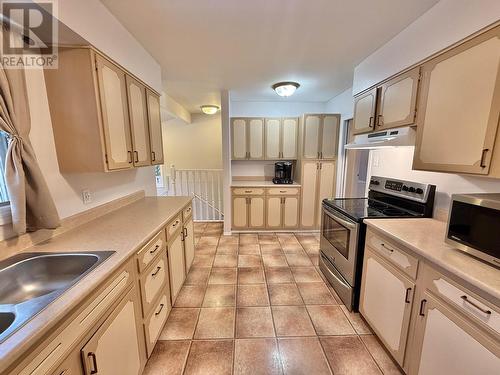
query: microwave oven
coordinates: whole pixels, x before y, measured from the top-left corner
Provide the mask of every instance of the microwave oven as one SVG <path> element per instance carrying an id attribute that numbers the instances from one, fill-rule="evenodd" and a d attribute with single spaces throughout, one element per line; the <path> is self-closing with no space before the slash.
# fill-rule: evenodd
<path id="1" fill-rule="evenodd" d="M 445 242 L 456 248 L 499 267 L 500 267 L 500 194 L 496 193 L 491 194 L 486 193 L 482 194 L 458 194 L 452 196 Z"/>

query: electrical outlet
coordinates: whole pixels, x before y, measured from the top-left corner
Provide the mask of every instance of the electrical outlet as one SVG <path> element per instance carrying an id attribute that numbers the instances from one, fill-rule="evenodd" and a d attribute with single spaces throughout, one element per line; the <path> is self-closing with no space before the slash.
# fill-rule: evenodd
<path id="1" fill-rule="evenodd" d="M 92 201 L 92 194 L 90 190 L 83 190 L 82 193 L 82 200 L 84 204 L 90 204 Z"/>

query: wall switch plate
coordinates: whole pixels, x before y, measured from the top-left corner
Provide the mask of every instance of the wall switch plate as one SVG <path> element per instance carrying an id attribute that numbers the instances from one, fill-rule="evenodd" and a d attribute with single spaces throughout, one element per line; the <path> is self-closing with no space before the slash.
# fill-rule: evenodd
<path id="1" fill-rule="evenodd" d="M 82 193 L 82 200 L 84 204 L 90 204 L 92 201 L 92 194 L 90 190 L 83 190 Z"/>

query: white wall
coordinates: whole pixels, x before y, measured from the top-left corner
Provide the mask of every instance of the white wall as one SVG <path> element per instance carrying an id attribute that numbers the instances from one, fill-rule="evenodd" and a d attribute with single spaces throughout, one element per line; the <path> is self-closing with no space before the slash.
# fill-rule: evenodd
<path id="1" fill-rule="evenodd" d="M 341 114 L 341 119 L 345 120 L 353 117 L 354 103 L 352 92 L 352 87 L 347 89 L 343 92 L 330 100 L 325 104 L 325 111 L 328 113 L 337 113 Z"/>
<path id="2" fill-rule="evenodd" d="M 231 101 L 231 110 L 230 117 L 297 117 L 302 115 L 305 113 L 323 113 L 325 109 L 325 103 L 319 102 L 256 102 Z"/>

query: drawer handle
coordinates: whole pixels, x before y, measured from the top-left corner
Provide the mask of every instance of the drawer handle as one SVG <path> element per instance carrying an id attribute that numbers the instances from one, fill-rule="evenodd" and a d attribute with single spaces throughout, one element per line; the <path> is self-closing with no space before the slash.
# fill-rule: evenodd
<path id="1" fill-rule="evenodd" d="M 426 301 L 428 300 L 424 299 L 422 300 L 421 300 L 419 312 L 420 317 L 421 316 L 425 316 L 424 312 L 426 303 L 428 302 Z"/>
<path id="2" fill-rule="evenodd" d="M 175 220 L 177 221 L 172 225 L 172 227 L 176 227 L 179 222 L 179 220 Z"/>
<path id="3" fill-rule="evenodd" d="M 409 295 L 412 289 L 413 288 L 407 288 L 406 290 L 405 299 L 405 303 L 409 304 L 411 301 L 409 299 Z"/>
<path id="4" fill-rule="evenodd" d="M 491 315 L 492 312 L 489 310 L 484 309 L 472 301 L 468 299 L 469 298 L 465 295 L 462 295 L 461 298 L 464 302 L 468 303 L 474 307 L 479 310 L 483 313 L 489 315 Z"/>
<path id="5" fill-rule="evenodd" d="M 152 250 L 150 250 L 150 254 L 153 254 L 159 249 L 160 245 L 156 245 L 154 249 Z"/>
<path id="6" fill-rule="evenodd" d="M 285 193 L 288 191 L 284 190 L 280 190 L 280 193 Z"/>
<path id="7" fill-rule="evenodd" d="M 245 193 L 252 193 L 252 190 L 245 190 Z"/>
<path id="8" fill-rule="evenodd" d="M 89 352 L 88 355 L 88 357 L 92 359 L 92 367 L 93 367 L 90 372 L 90 374 L 97 374 L 98 372 L 97 361 L 95 353 L 91 352 Z"/>
<path id="9" fill-rule="evenodd" d="M 392 249 L 387 246 L 383 243 L 381 243 L 381 246 L 385 249 L 392 253 L 394 252 L 394 249 Z"/>
<path id="10" fill-rule="evenodd" d="M 158 274 L 161 269 L 161 268 L 162 267 L 158 266 L 155 272 L 152 273 L 151 276 L 154 277 Z"/>
<path id="11" fill-rule="evenodd" d="M 156 312 L 155 311 L 155 316 L 158 316 L 161 312 L 163 310 L 164 304 L 162 304 L 164 303 L 160 304 L 159 310 Z"/>

